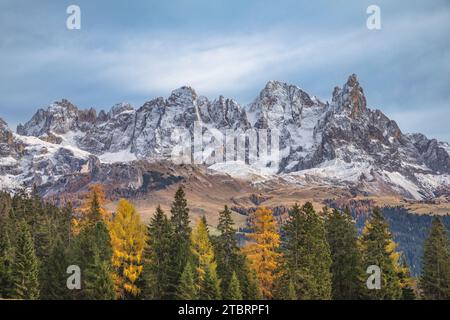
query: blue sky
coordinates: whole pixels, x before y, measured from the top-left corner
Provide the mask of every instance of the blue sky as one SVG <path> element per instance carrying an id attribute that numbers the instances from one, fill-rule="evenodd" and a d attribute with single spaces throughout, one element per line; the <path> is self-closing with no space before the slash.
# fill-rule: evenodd
<path id="1" fill-rule="evenodd" d="M 328 101 L 334 86 L 343 84 L 351 73 L 356 73 L 365 91 L 370 107 L 380 109 L 399 123 L 404 132 L 423 132 L 429 136 L 450 142 L 450 2 L 446 0 L 422 1 L 337 0 L 331 1 L 265 0 L 237 0 L 101 1 L 97 0 L 47 1 L 0 0 L 0 116 L 14 126 L 29 119 L 38 108 L 65 97 L 82 108 L 108 109 L 117 102 L 130 102 L 136 107 L 157 96 L 168 96 L 173 89 L 183 85 L 191 85 L 199 94 L 214 98 L 220 94 L 231 97 L 244 104 L 253 101 L 268 80 L 275 79 L 298 85 L 309 93 Z M 66 9 L 71 3 L 81 7 L 81 30 L 66 30 Z M 381 30 L 367 30 L 366 25 L 366 8 L 374 3 L 381 8 Z"/>

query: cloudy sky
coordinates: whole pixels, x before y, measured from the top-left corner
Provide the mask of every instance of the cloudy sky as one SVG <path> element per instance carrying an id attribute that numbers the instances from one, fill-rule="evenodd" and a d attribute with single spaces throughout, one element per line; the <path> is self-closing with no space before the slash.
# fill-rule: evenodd
<path id="1" fill-rule="evenodd" d="M 339 0 L 330 1 L 268 0 L 158 0 L 110 1 L 94 0 L 48 1 L 0 0 L 0 116 L 13 126 L 29 119 L 38 107 L 43 107 L 54 101 L 66 98 L 82 108 L 108 109 L 115 103 L 125 101 L 137 107 L 157 96 L 168 96 L 173 89 L 183 85 L 191 85 L 200 94 L 213 98 L 220 94 L 234 98 L 244 104 L 253 100 L 268 80 L 274 79 L 296 84 L 311 94 L 328 101 L 334 86 L 343 84 L 351 73 L 356 73 L 364 89 L 370 106 L 381 110 L 399 123 L 404 132 L 422 132 L 431 137 L 450 141 L 450 2 L 446 0 L 423 1 Z M 367 8 L 371 3 L 381 7 L 381 30 L 370 30 L 366 28 Z M 76 3 L 81 9 L 81 30 L 66 29 L 67 7 Z"/>

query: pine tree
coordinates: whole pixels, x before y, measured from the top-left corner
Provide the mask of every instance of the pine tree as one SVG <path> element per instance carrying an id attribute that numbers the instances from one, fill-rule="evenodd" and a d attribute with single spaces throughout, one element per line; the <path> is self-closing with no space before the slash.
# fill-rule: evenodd
<path id="1" fill-rule="evenodd" d="M 332 282 L 332 295 L 334 300 L 354 300 L 361 297 L 363 281 L 363 274 L 361 258 L 357 244 L 358 236 L 355 224 L 352 220 L 348 207 L 343 214 L 338 211 L 335 208 L 326 220 L 327 239 L 331 250 L 332 266 L 331 264 Z"/>
<path id="2" fill-rule="evenodd" d="M 221 296 L 220 283 L 216 275 L 211 272 L 213 271 L 209 268 L 207 268 L 199 286 L 199 299 L 202 300 L 220 300 Z"/>
<path id="3" fill-rule="evenodd" d="M 74 265 L 79 266 L 82 272 L 81 278 L 82 280 L 82 286 L 81 290 L 74 290 L 69 293 L 69 298 L 86 300 L 95 297 L 107 297 L 105 299 L 109 299 L 110 295 L 110 288 L 113 283 L 111 278 L 112 268 L 112 245 L 108 229 L 104 221 L 100 221 L 95 225 L 91 225 L 85 226 L 77 236 L 73 240 L 69 248 L 68 261 L 66 268 L 70 265 Z M 107 281 L 111 281 L 109 285 Z M 103 286 L 98 285 L 103 283 Z"/>
<path id="4" fill-rule="evenodd" d="M 244 249 L 253 269 L 256 271 L 256 276 L 260 285 L 262 293 L 265 298 L 270 299 L 273 297 L 274 286 L 277 276 L 278 263 L 280 256 L 278 252 L 280 241 L 280 237 L 277 231 L 277 227 L 271 210 L 264 207 L 259 207 L 254 214 L 253 225 L 253 229 L 249 237 L 253 242 L 249 243 Z"/>
<path id="5" fill-rule="evenodd" d="M 41 298 L 47 300 L 62 300 L 68 298 L 69 294 L 66 283 L 67 279 L 66 271 L 68 266 L 67 255 L 65 248 L 65 244 L 59 239 L 54 247 L 49 257 L 46 261 L 41 284 Z"/>
<path id="6" fill-rule="evenodd" d="M 401 299 L 402 293 L 400 280 L 398 275 L 399 265 L 399 253 L 395 251 L 396 245 L 393 241 L 389 226 L 382 214 L 380 209 L 376 206 L 370 218 L 366 223 L 359 241 L 359 245 L 362 253 L 363 267 L 366 268 L 372 265 L 378 266 L 381 270 L 381 289 L 376 289 L 370 290 L 366 288 L 364 294 L 366 298 L 378 300 L 392 300 Z"/>
<path id="7" fill-rule="evenodd" d="M 244 278 L 247 282 L 242 283 L 242 291 L 244 299 L 245 300 L 263 300 L 263 294 L 255 271 L 249 267 L 250 266 L 245 265 L 245 271 L 246 277 Z"/>
<path id="8" fill-rule="evenodd" d="M 198 286 L 200 294 L 200 298 L 203 300 L 212 300 L 219 299 L 220 295 L 220 283 L 217 274 L 217 266 L 213 247 L 211 243 L 207 227 L 206 219 L 204 217 L 199 220 L 191 237 L 191 251 L 196 265 L 196 272 L 198 276 Z"/>
<path id="9" fill-rule="evenodd" d="M 114 280 L 112 276 L 113 267 L 111 262 L 113 255 L 112 241 L 106 223 L 101 220 L 99 220 L 94 227 L 92 237 L 95 247 L 93 253 L 85 270 L 84 285 L 85 297 L 90 300 L 113 300 L 115 297 L 115 293 Z"/>
<path id="10" fill-rule="evenodd" d="M 13 284 L 12 274 L 13 272 L 14 252 L 14 248 L 11 242 L 6 222 L 5 224 L 0 226 L 0 298 L 10 298 L 12 294 Z"/>
<path id="11" fill-rule="evenodd" d="M 12 293 L 12 271 L 14 255 L 14 247 L 10 234 L 14 233 L 11 227 L 12 223 L 12 200 L 10 195 L 6 193 L 0 192 L 0 298 L 10 298 Z"/>
<path id="12" fill-rule="evenodd" d="M 144 262 L 143 277 L 145 282 L 144 295 L 146 299 L 154 299 L 158 300 L 170 298 L 170 280 L 168 272 L 170 268 L 171 262 L 170 251 L 173 245 L 171 241 L 172 237 L 172 229 L 169 220 L 163 211 L 160 206 L 158 206 L 155 214 L 152 218 L 147 228 L 147 243 L 144 252 Z"/>
<path id="13" fill-rule="evenodd" d="M 99 185 L 96 184 L 89 187 L 89 192 L 87 193 L 83 202 L 79 209 L 77 211 L 78 216 L 72 219 L 72 224 L 71 228 L 74 234 L 76 235 L 80 232 L 82 228 L 89 226 L 95 225 L 100 220 L 106 221 L 110 221 L 111 215 L 104 207 L 106 200 L 105 194 L 103 188 Z"/>
<path id="14" fill-rule="evenodd" d="M 100 253 L 96 252 L 92 263 L 88 267 L 85 271 L 85 289 L 84 287 L 85 298 L 89 300 L 114 300 L 116 296 L 114 282 L 111 271 L 111 267 L 109 261 L 105 261 L 101 259 Z"/>
<path id="15" fill-rule="evenodd" d="M 448 236 L 449 232 L 440 219 L 434 218 L 432 222 L 430 233 L 424 244 L 424 247 L 422 273 L 420 280 L 420 289 L 421 287 L 424 299 L 437 300 L 450 300 L 450 254 L 449 250 L 450 242 Z"/>
<path id="16" fill-rule="evenodd" d="M 51 251 L 55 234 L 52 234 L 52 223 L 51 216 L 54 211 L 60 213 L 58 209 L 51 206 L 44 206 L 36 190 L 34 190 L 27 202 L 28 211 L 30 215 L 28 222 L 35 247 L 36 256 L 41 261 L 45 261 L 48 257 Z"/>
<path id="17" fill-rule="evenodd" d="M 402 300 L 415 300 L 416 298 L 416 294 L 414 289 L 415 285 L 416 284 L 415 279 L 412 278 L 411 275 L 409 268 L 407 265 L 405 257 L 402 254 L 401 262 L 399 266 L 398 274 L 402 291 Z"/>
<path id="18" fill-rule="evenodd" d="M 117 295 L 118 298 L 134 298 L 138 296 L 141 290 L 136 286 L 143 268 L 141 260 L 145 244 L 146 232 L 145 226 L 141 221 L 140 215 L 136 211 L 133 205 L 124 199 L 121 199 L 118 204 L 116 214 L 110 225 L 110 232 L 111 242 L 113 250 L 112 263 L 114 270 L 114 278 Z"/>
<path id="19" fill-rule="evenodd" d="M 291 279 L 289 282 L 287 294 L 287 300 L 296 300 L 298 299 L 297 294 L 294 283 Z"/>
<path id="20" fill-rule="evenodd" d="M 187 262 L 191 260 L 191 231 L 189 216 L 189 209 L 188 209 L 184 191 L 181 186 L 177 191 L 171 209 L 171 215 L 172 236 L 171 265 L 170 270 L 168 270 L 171 280 L 170 287 L 171 297 L 175 295 L 177 286 L 179 282 L 181 274 L 185 267 Z"/>
<path id="21" fill-rule="evenodd" d="M 233 272 L 225 297 L 226 300 L 243 300 L 243 298 L 240 287 L 239 281 L 235 272 Z"/>
<path id="22" fill-rule="evenodd" d="M 25 222 L 21 222 L 19 226 L 19 234 L 15 250 L 12 275 L 13 285 L 13 292 L 12 297 L 18 299 L 35 300 L 39 298 L 39 284 L 38 279 L 39 269 L 38 260 L 35 253 L 34 245 L 29 227 Z"/>
<path id="23" fill-rule="evenodd" d="M 332 263 L 330 249 L 326 238 L 326 234 L 324 224 L 321 218 L 315 211 L 311 203 L 307 202 L 301 207 L 295 204 L 289 213 L 289 219 L 286 223 L 283 229 L 284 240 L 282 247 L 282 251 L 284 255 L 284 267 L 285 271 L 284 278 L 284 290 L 287 290 L 290 283 L 292 281 L 297 297 L 304 300 L 309 299 L 322 300 L 331 299 L 331 276 L 330 269 Z"/>
<path id="24" fill-rule="evenodd" d="M 88 219 L 93 223 L 95 223 L 102 220 L 101 208 L 99 200 L 99 197 L 96 191 L 94 191 L 93 196 L 91 203 L 91 207 L 90 207 Z"/>
<path id="25" fill-rule="evenodd" d="M 223 211 L 219 212 L 219 222 L 217 228 L 220 233 L 215 242 L 215 248 L 217 259 L 218 269 L 217 269 L 219 277 L 222 279 L 221 287 L 224 292 L 229 286 L 232 274 L 240 267 L 239 262 L 239 249 L 236 237 L 236 231 L 233 227 L 234 224 L 231 216 L 231 212 L 226 205 Z"/>
<path id="26" fill-rule="evenodd" d="M 219 222 L 217 228 L 220 233 L 218 236 L 214 237 L 213 245 L 215 250 L 217 265 L 217 272 L 218 276 L 221 280 L 221 288 L 222 292 L 226 292 L 228 290 L 233 272 L 236 273 L 241 289 L 242 296 L 246 300 L 256 300 L 261 297 L 257 282 L 254 278 L 251 270 L 248 265 L 248 261 L 245 255 L 243 255 L 238 245 L 236 231 L 234 228 L 234 223 L 228 206 L 225 206 L 223 210 L 219 212 Z"/>
<path id="27" fill-rule="evenodd" d="M 194 279 L 194 274 L 192 266 L 190 262 L 188 261 L 180 277 L 180 280 L 176 292 L 176 298 L 179 300 L 197 300 L 197 290 Z"/>

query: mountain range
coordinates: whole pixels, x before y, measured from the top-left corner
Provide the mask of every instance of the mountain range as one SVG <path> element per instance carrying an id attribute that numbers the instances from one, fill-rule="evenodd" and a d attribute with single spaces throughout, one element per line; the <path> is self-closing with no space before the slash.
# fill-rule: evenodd
<path id="1" fill-rule="evenodd" d="M 116 193 L 144 190 L 150 185 L 160 188 L 184 180 L 198 170 L 205 178 L 218 177 L 248 184 L 261 188 L 276 184 L 293 190 L 308 186 L 342 188 L 361 195 L 393 195 L 416 200 L 427 200 L 450 195 L 450 144 L 427 138 L 421 133 L 407 134 L 402 132 L 398 125 L 379 110 L 369 108 L 361 84 L 353 73 L 342 87 L 334 87 L 331 101 L 325 103 L 296 86 L 276 81 L 268 82 L 257 98 L 249 105 L 242 105 L 232 99 L 221 96 L 214 100 L 198 95 L 193 88 L 184 87 L 174 90 L 168 98 L 160 97 L 147 102 L 137 109 L 126 103 L 115 104 L 109 111 L 84 110 L 65 99 L 38 110 L 29 121 L 13 130 L 0 118 L 0 190 L 14 191 L 35 185 L 41 194 L 48 197 L 64 192 L 79 192 L 94 182 L 114 185 Z M 171 152 L 180 143 L 172 132 L 180 127 L 193 132 L 195 121 L 200 121 L 204 126 L 222 131 L 243 132 L 250 129 L 269 130 L 276 128 L 280 134 L 280 163 L 276 171 L 266 166 L 245 164 L 240 160 L 188 166 L 171 163 Z M 205 137 L 205 150 L 213 142 L 213 137 Z"/>

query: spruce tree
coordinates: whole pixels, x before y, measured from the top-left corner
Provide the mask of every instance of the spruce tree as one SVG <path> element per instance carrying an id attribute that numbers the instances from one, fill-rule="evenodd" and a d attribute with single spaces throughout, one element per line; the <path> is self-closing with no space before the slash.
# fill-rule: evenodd
<path id="1" fill-rule="evenodd" d="M 420 280 L 420 289 L 421 287 L 424 299 L 437 300 L 450 300 L 450 254 L 449 249 L 450 243 L 448 234 L 450 234 L 440 219 L 434 217 L 429 235 L 424 244 L 424 250 L 422 262 L 422 274 Z"/>
<path id="2" fill-rule="evenodd" d="M 66 268 L 70 265 L 75 265 L 80 267 L 81 271 L 81 277 L 82 283 L 81 290 L 74 290 L 69 293 L 69 297 L 75 299 L 81 299 L 85 300 L 94 297 L 108 297 L 104 299 L 109 299 L 110 293 L 110 285 L 106 283 L 110 280 L 105 274 L 109 276 L 112 272 L 112 267 L 111 263 L 112 257 L 112 247 L 110 237 L 107 226 L 102 220 L 93 225 L 88 225 L 84 226 L 80 233 L 73 240 L 69 248 L 68 261 Z M 103 286 L 99 286 L 102 282 Z"/>
<path id="3" fill-rule="evenodd" d="M 287 300 L 296 300 L 298 299 L 297 294 L 294 283 L 291 279 L 289 282 L 287 293 Z"/>
<path id="4" fill-rule="evenodd" d="M 172 237 L 172 227 L 167 217 L 159 205 L 147 228 L 147 240 L 146 247 L 144 251 L 143 259 L 144 263 L 143 276 L 145 282 L 144 295 L 145 299 L 154 299 L 159 300 L 166 299 L 170 299 L 170 279 L 168 271 L 170 269 L 171 263 L 170 251 L 173 245 L 171 241 Z"/>
<path id="5" fill-rule="evenodd" d="M 97 191 L 93 191 L 92 199 L 88 216 L 89 221 L 94 224 L 102 220 L 101 206 L 99 201 L 99 197 Z"/>
<path id="6" fill-rule="evenodd" d="M 227 300 L 242 300 L 243 298 L 240 287 L 239 281 L 235 272 L 233 272 L 231 279 L 229 282 L 228 291 L 227 289 L 226 294 L 224 298 Z"/>
<path id="7" fill-rule="evenodd" d="M 220 283 L 217 277 L 213 272 L 211 268 L 207 268 L 203 277 L 200 281 L 199 290 L 199 299 L 202 300 L 220 300 L 221 296 Z"/>
<path id="8" fill-rule="evenodd" d="M 104 205 L 106 201 L 105 193 L 101 185 L 95 184 L 89 187 L 89 191 L 86 195 L 84 200 L 80 207 L 77 210 L 77 215 L 71 222 L 71 227 L 72 231 L 76 236 L 83 228 L 94 225 L 99 221 L 111 221 L 111 215 L 108 211 L 104 209 Z"/>
<path id="9" fill-rule="evenodd" d="M 330 269 L 332 263 L 330 249 L 326 238 L 326 234 L 324 224 L 321 218 L 315 211 L 311 203 L 307 202 L 304 206 L 300 207 L 295 204 L 289 213 L 289 219 L 284 227 L 284 239 L 282 247 L 282 251 L 284 255 L 284 268 L 286 271 L 284 282 L 285 289 L 281 290 L 287 290 L 291 280 L 299 299 L 313 299 L 318 300 L 331 299 L 331 276 Z"/>
<path id="10" fill-rule="evenodd" d="M 414 289 L 415 285 L 415 279 L 412 278 L 411 275 L 409 268 L 407 265 L 405 257 L 402 254 L 400 268 L 398 274 L 402 291 L 402 300 L 416 300 L 416 294 Z"/>
<path id="11" fill-rule="evenodd" d="M 92 263 L 88 266 L 84 273 L 85 281 L 84 280 L 85 286 L 84 291 L 85 295 L 84 299 L 93 300 L 115 300 L 116 294 L 112 272 L 111 268 L 110 261 L 106 261 L 102 260 L 100 253 L 96 252 L 93 259 Z"/>
<path id="12" fill-rule="evenodd" d="M 243 266 L 242 273 L 244 276 L 239 279 L 244 279 L 244 282 L 241 281 L 241 288 L 243 295 L 244 300 L 262 300 L 263 296 L 261 288 L 258 281 L 257 276 L 255 271 L 249 267 L 246 262 Z"/>
<path id="13" fill-rule="evenodd" d="M 223 211 L 219 212 L 219 222 L 217 228 L 220 233 L 215 242 L 215 248 L 218 266 L 217 271 L 219 276 L 222 280 L 221 287 L 224 292 L 229 286 L 232 274 L 240 267 L 239 262 L 239 249 L 236 237 L 236 231 L 233 227 L 234 224 L 231 216 L 231 212 L 226 205 Z"/>
<path id="14" fill-rule="evenodd" d="M 14 230 L 11 226 L 13 225 L 12 216 L 12 200 L 10 195 L 0 191 L 0 298 L 10 298 L 12 293 L 12 271 L 14 255 L 14 249 L 12 240 L 10 234 L 13 234 Z"/>
<path id="15" fill-rule="evenodd" d="M 361 297 L 363 281 L 363 274 L 361 258 L 357 244 L 358 236 L 355 224 L 352 220 L 348 207 L 342 214 L 335 208 L 326 220 L 327 239 L 331 252 L 332 263 L 331 267 L 332 279 L 332 295 L 334 300 L 354 300 Z"/>
<path id="16" fill-rule="evenodd" d="M 12 297 L 16 299 L 35 300 L 39 298 L 39 284 L 38 280 L 39 270 L 39 264 L 36 255 L 30 229 L 26 222 L 22 221 L 19 226 L 19 233 L 15 249 L 15 254 L 14 258 L 12 275 L 13 287 L 13 292 Z"/>
<path id="17" fill-rule="evenodd" d="M 58 240 L 45 264 L 44 270 L 41 282 L 41 298 L 47 300 L 62 300 L 68 298 L 69 294 L 66 282 L 67 278 L 66 270 L 69 265 L 67 260 L 66 245 L 60 240 Z"/>
<path id="18" fill-rule="evenodd" d="M 393 241 L 389 226 L 379 208 L 375 207 L 370 218 L 366 223 L 359 241 L 359 245 L 362 252 L 363 268 L 365 269 L 373 265 L 379 267 L 381 271 L 381 289 L 372 289 L 364 288 L 364 297 L 368 299 L 381 300 L 396 300 L 402 298 L 401 282 L 398 273 L 400 268 L 399 263 L 399 253 L 395 251 L 396 245 Z"/>
<path id="19" fill-rule="evenodd" d="M 8 229 L 6 223 L 0 227 L 0 298 L 10 298 L 12 294 L 13 284 L 12 274 L 13 270 L 14 254 L 14 248 L 11 242 Z"/>
<path id="20" fill-rule="evenodd" d="M 216 255 L 217 265 L 217 272 L 218 276 L 221 280 L 221 291 L 226 293 L 230 285 L 231 277 L 233 273 L 236 273 L 241 289 L 242 296 L 246 300 L 256 300 L 261 297 L 257 282 L 254 278 L 251 270 L 248 265 L 248 260 L 242 253 L 238 245 L 236 230 L 234 228 L 234 223 L 228 206 L 225 206 L 223 210 L 219 212 L 219 222 L 217 228 L 220 233 L 219 235 L 215 237 L 213 242 Z"/>
<path id="21" fill-rule="evenodd" d="M 176 289 L 176 298 L 179 300 L 196 300 L 197 298 L 198 291 L 195 284 L 194 276 L 194 272 L 191 263 L 188 261 L 180 277 L 179 283 Z"/>
<path id="22" fill-rule="evenodd" d="M 170 270 L 168 270 L 170 277 L 170 288 L 171 296 L 175 295 L 177 286 L 180 280 L 180 277 L 185 267 L 187 262 L 191 260 L 191 231 L 189 216 L 189 209 L 187 206 L 187 201 L 185 197 L 185 193 L 182 187 L 180 186 L 175 195 L 174 201 L 171 208 L 171 217 L 172 235 L 171 265 Z"/>

